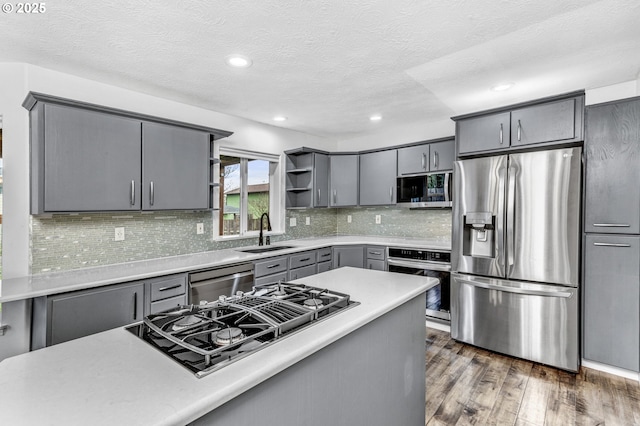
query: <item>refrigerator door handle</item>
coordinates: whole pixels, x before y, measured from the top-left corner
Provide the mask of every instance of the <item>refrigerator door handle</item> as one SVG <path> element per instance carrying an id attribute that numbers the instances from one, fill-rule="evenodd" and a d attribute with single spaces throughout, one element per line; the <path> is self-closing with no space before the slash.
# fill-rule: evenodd
<path id="1" fill-rule="evenodd" d="M 507 266 L 510 267 L 514 265 L 515 232 L 514 230 L 515 222 L 515 194 L 516 190 L 515 185 L 515 179 L 516 169 L 512 167 L 508 167 L 508 182 L 507 205 L 507 217 L 506 221 L 507 233 Z M 508 276 L 510 271 L 506 271 Z"/>
<path id="2" fill-rule="evenodd" d="M 506 266 L 504 233 L 504 217 L 505 195 L 505 186 L 506 188 L 505 180 L 507 171 L 507 167 L 501 167 L 498 173 L 498 205 L 496 223 L 497 233 L 495 241 L 495 255 L 501 270 L 500 275 L 504 275 Z"/>
<path id="3" fill-rule="evenodd" d="M 459 277 L 455 277 L 456 281 L 469 285 L 490 290 L 495 290 L 505 292 L 527 295 L 551 297 L 569 298 L 573 296 L 572 292 L 561 290 L 563 289 L 553 290 L 539 290 L 516 287 L 506 286 L 475 281 L 476 280 L 469 280 Z"/>

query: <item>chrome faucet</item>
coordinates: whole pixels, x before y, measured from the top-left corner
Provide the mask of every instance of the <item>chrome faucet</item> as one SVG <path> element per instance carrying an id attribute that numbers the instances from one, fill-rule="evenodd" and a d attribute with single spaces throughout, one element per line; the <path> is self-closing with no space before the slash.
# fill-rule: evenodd
<path id="1" fill-rule="evenodd" d="M 272 230 L 268 213 L 264 212 L 266 213 L 263 213 L 260 219 L 260 229 L 258 245 L 260 246 L 264 245 L 263 240 L 263 220 L 266 215 L 267 221 L 267 230 L 270 231 Z M 270 238 L 268 235 L 266 238 L 266 244 L 269 245 L 270 243 Z"/>

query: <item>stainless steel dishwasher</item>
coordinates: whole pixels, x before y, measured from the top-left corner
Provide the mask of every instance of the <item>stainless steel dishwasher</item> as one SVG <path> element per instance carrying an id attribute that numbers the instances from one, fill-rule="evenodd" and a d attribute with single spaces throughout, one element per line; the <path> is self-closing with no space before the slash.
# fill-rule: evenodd
<path id="1" fill-rule="evenodd" d="M 214 302 L 222 295 L 229 296 L 234 294 L 238 291 L 246 292 L 251 290 L 254 282 L 253 263 L 242 263 L 193 272 L 189 274 L 189 300 L 191 304 L 198 304 L 202 301 Z"/>

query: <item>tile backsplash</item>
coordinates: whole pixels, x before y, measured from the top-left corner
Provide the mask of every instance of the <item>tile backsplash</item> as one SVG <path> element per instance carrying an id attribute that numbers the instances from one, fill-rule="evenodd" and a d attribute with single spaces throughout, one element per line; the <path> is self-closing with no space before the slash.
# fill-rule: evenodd
<path id="1" fill-rule="evenodd" d="M 35 274 L 44 272 L 68 270 L 230 248 L 257 244 L 257 240 L 253 238 L 223 241 L 211 239 L 214 224 L 212 212 L 195 212 L 169 211 L 146 213 L 107 213 L 54 215 L 50 217 L 32 216 L 31 225 L 31 271 Z M 411 210 L 387 207 L 375 208 L 287 210 L 285 235 L 272 236 L 272 242 L 311 237 L 338 235 L 374 235 L 433 239 L 449 241 L 451 230 L 451 210 Z M 114 231 L 116 227 L 125 227 L 125 241 L 114 241 Z M 196 234 L 196 223 L 204 223 L 204 234 Z M 380 215 L 382 224 L 375 224 L 375 215 Z M 352 220 L 350 224 L 346 221 L 349 214 Z M 295 218 L 295 226 L 290 225 Z"/>

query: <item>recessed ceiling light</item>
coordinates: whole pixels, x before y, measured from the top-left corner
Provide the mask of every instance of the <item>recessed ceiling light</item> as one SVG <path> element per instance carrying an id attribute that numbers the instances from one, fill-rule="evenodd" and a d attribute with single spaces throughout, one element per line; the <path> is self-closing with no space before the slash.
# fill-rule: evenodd
<path id="1" fill-rule="evenodd" d="M 495 85 L 491 87 L 491 91 L 495 91 L 497 92 L 509 90 L 512 86 L 513 88 L 514 83 L 510 82 L 506 83 L 502 83 Z"/>
<path id="2" fill-rule="evenodd" d="M 274 119 L 273 120 L 278 122 L 282 122 L 287 120 L 287 117 L 283 116 L 276 116 L 272 118 Z"/>
<path id="3" fill-rule="evenodd" d="M 369 118 L 371 122 L 372 121 L 379 121 L 383 118 L 382 117 L 381 115 L 374 115 Z"/>
<path id="4" fill-rule="evenodd" d="M 226 61 L 228 65 L 233 67 L 240 68 L 246 68 L 252 65 L 252 60 L 246 56 L 235 54 L 226 57 Z"/>

